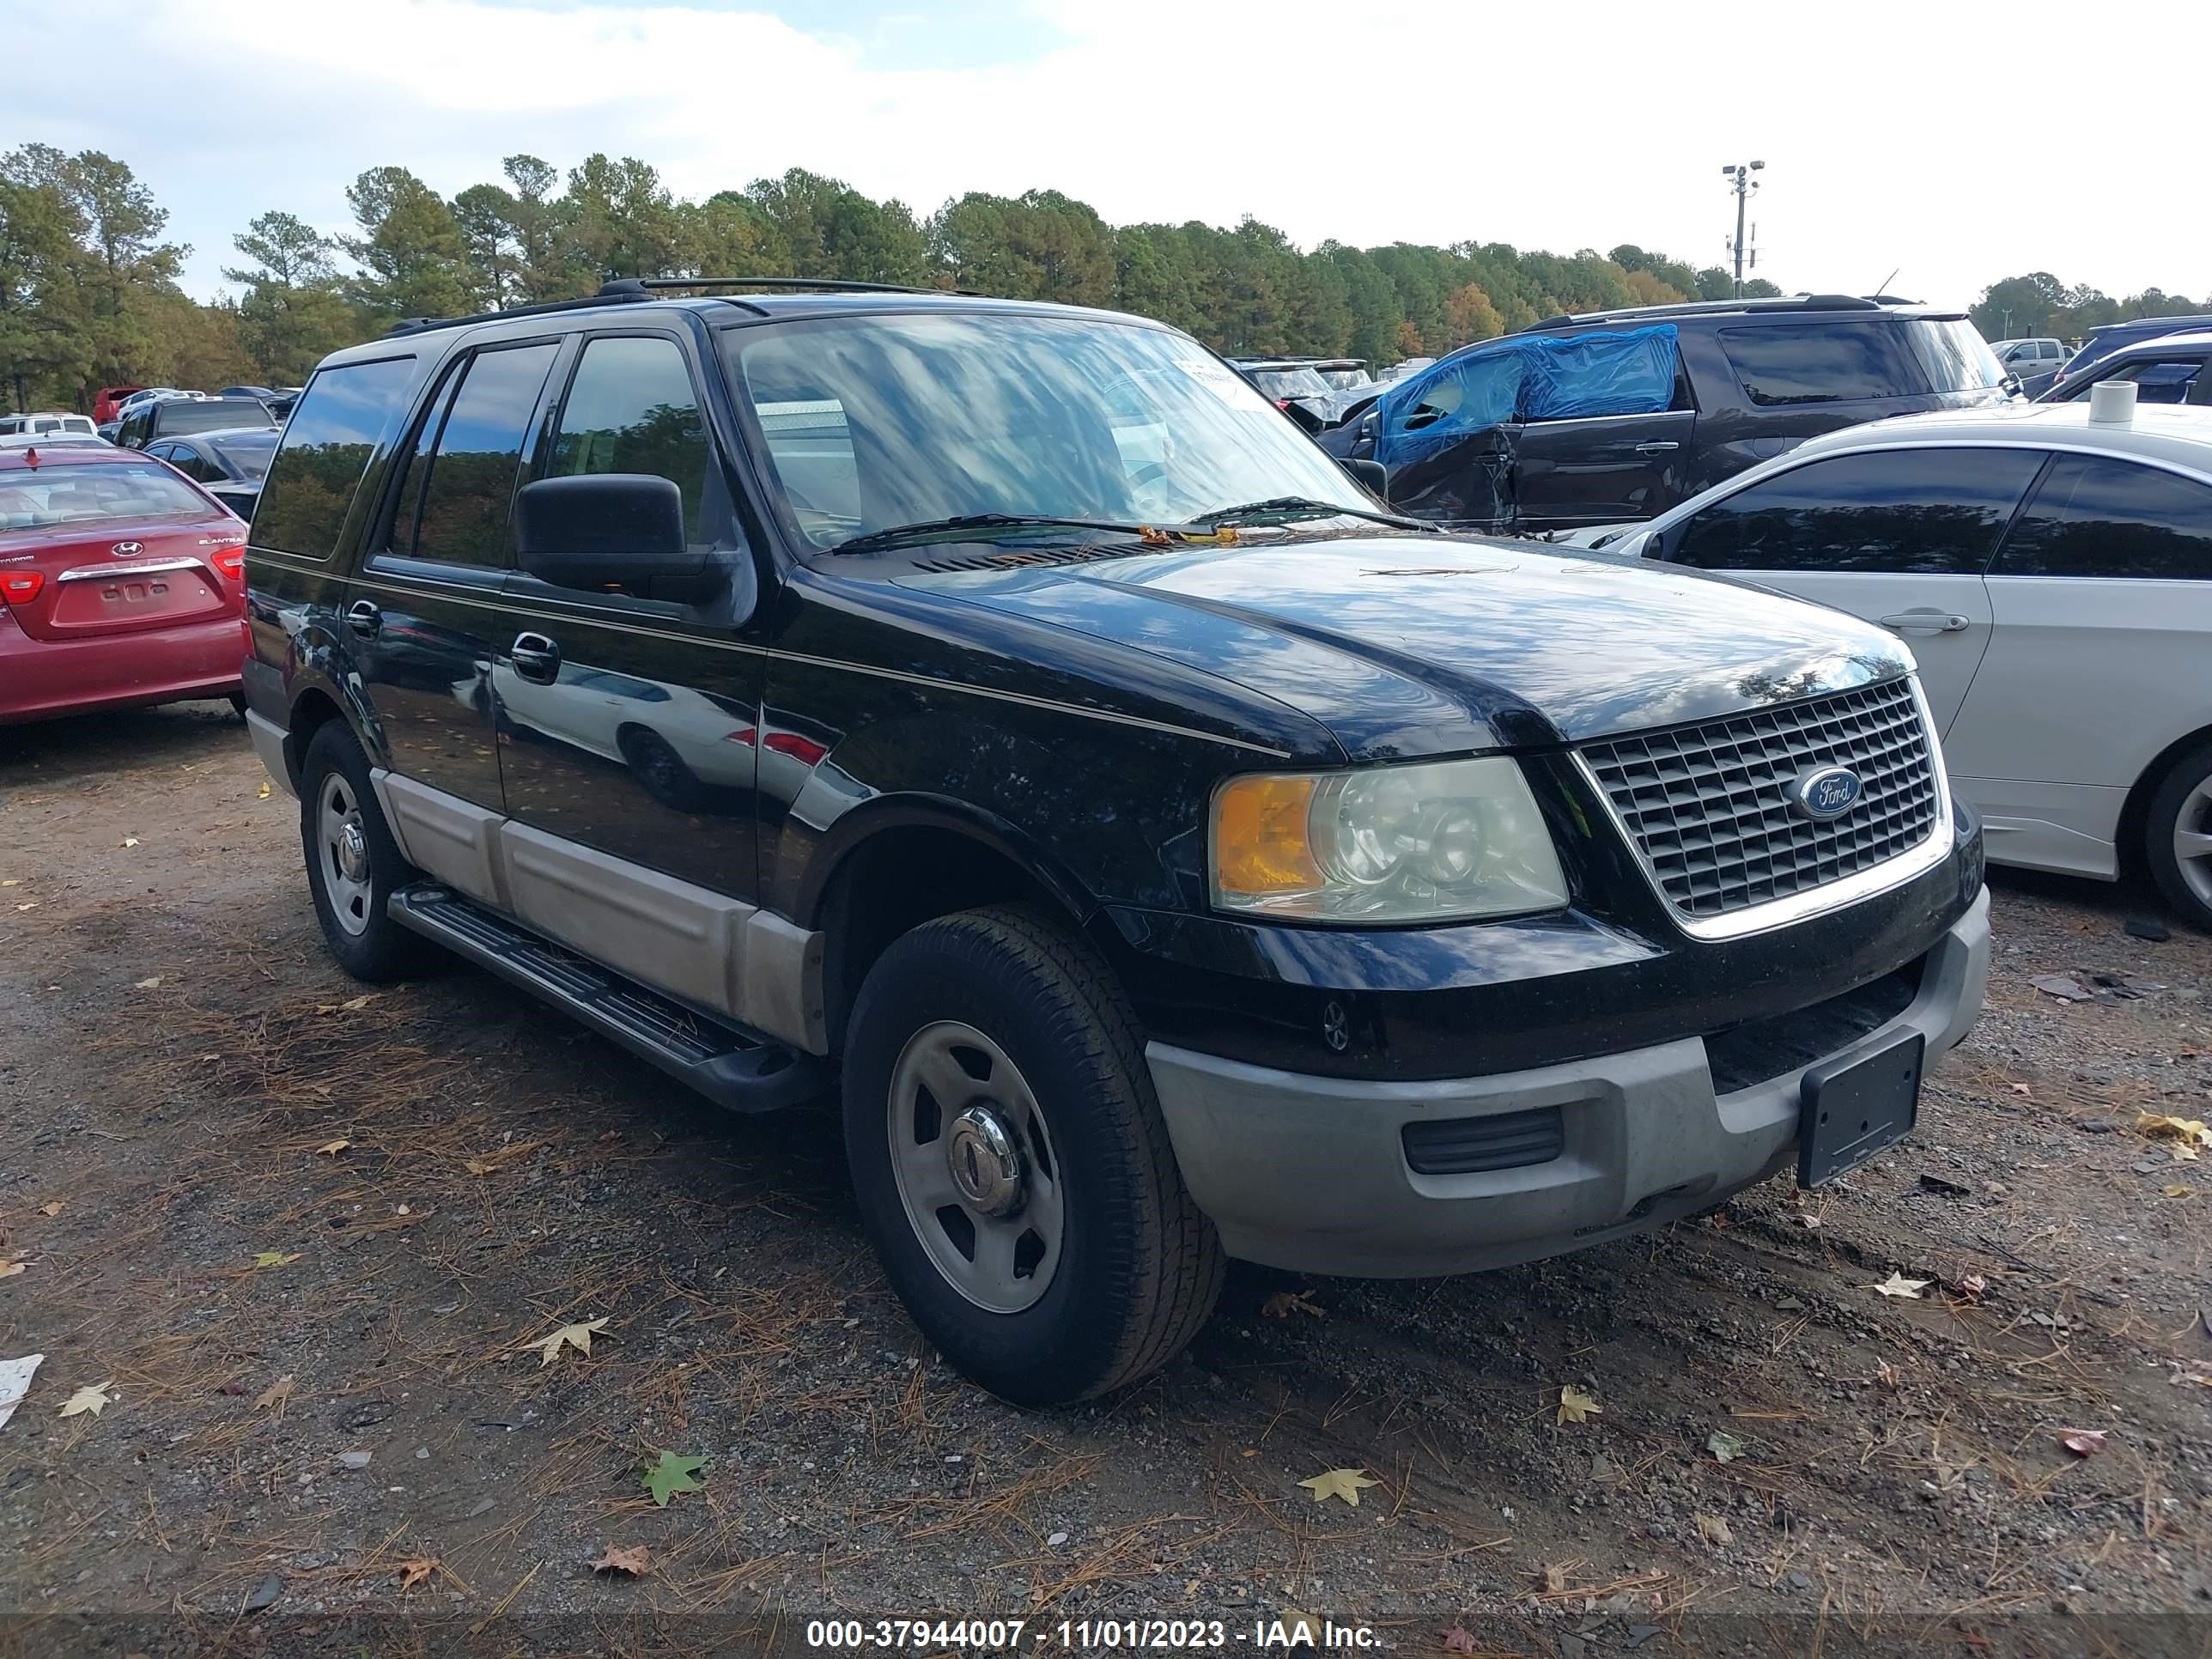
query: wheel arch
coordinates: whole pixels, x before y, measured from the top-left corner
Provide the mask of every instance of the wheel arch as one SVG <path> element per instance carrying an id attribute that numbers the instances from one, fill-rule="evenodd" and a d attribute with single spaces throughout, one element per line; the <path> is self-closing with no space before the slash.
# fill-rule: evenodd
<path id="1" fill-rule="evenodd" d="M 2144 874 L 2147 817 L 2151 801 L 2176 764 L 2191 750 L 2212 744 L 2212 724 L 2205 724 L 2171 742 L 2146 765 L 2130 788 L 2121 811 L 2116 836 L 2116 854 L 2122 874 Z"/>

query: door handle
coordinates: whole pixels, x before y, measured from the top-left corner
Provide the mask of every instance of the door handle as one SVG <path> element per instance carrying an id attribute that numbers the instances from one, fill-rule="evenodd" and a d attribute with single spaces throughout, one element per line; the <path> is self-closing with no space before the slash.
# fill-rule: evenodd
<path id="1" fill-rule="evenodd" d="M 517 635 L 509 649 L 509 657 L 515 672 L 520 678 L 536 684 L 549 684 L 556 680 L 561 663 L 561 652 L 556 643 L 547 636 L 533 632 L 526 632 Z"/>
<path id="2" fill-rule="evenodd" d="M 1636 452 L 1640 454 L 1654 454 L 1674 452 L 1679 449 L 1680 443 L 1670 441 L 1651 441 L 1637 443 Z"/>
<path id="3" fill-rule="evenodd" d="M 381 618 L 380 608 L 372 601 L 364 599 L 355 601 L 346 611 L 346 620 L 352 631 L 364 638 L 374 638 L 380 632 Z"/>
<path id="4" fill-rule="evenodd" d="M 1881 625 L 1896 631 L 1933 634 L 1964 632 L 1971 625 L 1969 617 L 1954 613 L 1947 614 L 1929 609 L 1919 609 L 1879 618 Z"/>

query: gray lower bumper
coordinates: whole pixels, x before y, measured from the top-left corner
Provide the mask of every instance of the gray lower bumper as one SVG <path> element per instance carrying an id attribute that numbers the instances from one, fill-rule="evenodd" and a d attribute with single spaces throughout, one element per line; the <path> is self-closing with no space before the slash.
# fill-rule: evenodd
<path id="1" fill-rule="evenodd" d="M 254 748 L 273 781 L 286 793 L 296 795 L 285 755 L 285 730 L 250 708 L 245 716 L 247 730 Z"/>
<path id="2" fill-rule="evenodd" d="M 1707 1206 L 1790 1163 L 1796 1140 L 1802 1071 L 1717 1097 L 1700 1037 L 1494 1077 L 1406 1083 L 1320 1078 L 1275 1071 L 1155 1043 L 1147 1056 L 1184 1181 L 1235 1256 L 1295 1271 L 1382 1278 L 1481 1270 L 1556 1254 L 1662 1224 Z M 1548 1105 L 1562 1108 L 1564 1151 L 1544 1164 L 1477 1174 L 1422 1175 L 1407 1164 L 1400 1131 L 1409 1122 L 1522 1111 Z M 1871 1048 L 1911 1030 L 1924 1036 L 1930 1061 L 1966 1036 L 1981 1008 L 1989 963 L 1987 890 L 1930 951 L 1915 1001 L 1858 1045 Z"/>

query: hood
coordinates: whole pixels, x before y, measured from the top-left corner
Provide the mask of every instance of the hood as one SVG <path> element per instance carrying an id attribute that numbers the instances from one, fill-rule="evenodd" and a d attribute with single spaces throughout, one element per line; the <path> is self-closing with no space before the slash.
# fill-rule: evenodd
<path id="1" fill-rule="evenodd" d="M 1516 543 L 1388 533 L 1291 538 L 1232 546 L 1002 569 L 910 572 L 896 579 L 904 585 L 1067 629 L 1207 671 L 1321 720 L 1355 761 L 1544 745 L 1704 720 L 1894 678 L 1910 671 L 1912 659 L 1893 636 L 1834 611 L 1687 570 Z"/>

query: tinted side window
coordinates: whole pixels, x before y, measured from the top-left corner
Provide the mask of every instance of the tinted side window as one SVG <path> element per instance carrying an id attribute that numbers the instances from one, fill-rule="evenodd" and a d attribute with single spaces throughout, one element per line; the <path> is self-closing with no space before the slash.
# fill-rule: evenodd
<path id="1" fill-rule="evenodd" d="M 2057 457 L 2026 511 L 2008 537 L 1993 574 L 2212 580 L 2212 488 L 2161 470 L 2107 458 L 2063 453 Z"/>
<path id="2" fill-rule="evenodd" d="M 1775 325 L 1718 330 L 1719 339 L 1751 403 L 1762 407 L 1924 394 L 1930 386 L 1898 330 L 1889 324 Z"/>
<path id="3" fill-rule="evenodd" d="M 651 474 L 675 481 L 682 490 L 688 539 L 696 544 L 707 538 L 701 530 L 710 454 L 705 426 L 682 351 L 672 340 L 647 337 L 603 337 L 587 342 L 569 387 L 552 443 L 547 477 L 615 473 Z"/>
<path id="4" fill-rule="evenodd" d="M 2023 449 L 1929 449 L 1858 453 L 1810 463 L 1748 487 L 1698 513 L 1682 527 L 1671 559 L 1705 568 L 1942 574 L 1979 574 L 2044 457 Z"/>
<path id="5" fill-rule="evenodd" d="M 2203 357 L 2140 361 L 2113 367 L 2097 374 L 2095 381 L 2134 381 L 2137 386 L 2137 400 L 2142 403 L 2179 404 L 2192 401 L 2191 390 L 2205 364 Z M 2070 394 L 2069 400 L 2087 401 L 2094 381 L 2086 380 Z"/>
<path id="6" fill-rule="evenodd" d="M 319 372 L 299 402 L 264 483 L 255 514 L 255 544 L 314 558 L 325 558 L 333 554 L 356 490 L 378 442 L 402 420 L 416 366 L 413 358 L 403 357 L 344 366 Z"/>
<path id="7" fill-rule="evenodd" d="M 445 562 L 497 567 L 507 562 L 509 513 L 526 434 L 557 348 L 550 343 L 481 352 L 470 362 L 443 420 L 423 488 L 413 550 L 416 557 Z"/>

